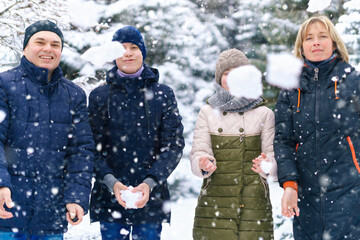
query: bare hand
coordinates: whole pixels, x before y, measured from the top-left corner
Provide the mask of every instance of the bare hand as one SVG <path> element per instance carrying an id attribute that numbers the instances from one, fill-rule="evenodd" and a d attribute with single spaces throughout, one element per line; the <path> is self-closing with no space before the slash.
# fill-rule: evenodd
<path id="1" fill-rule="evenodd" d="M 126 202 L 124 202 L 121 198 L 121 192 L 119 191 L 128 189 L 128 187 L 124 185 L 120 182 L 116 182 L 114 185 L 113 190 L 116 198 L 119 204 L 125 208 L 126 208 Z"/>
<path id="2" fill-rule="evenodd" d="M 4 205 L 5 203 L 8 208 L 12 208 L 14 205 L 14 204 L 11 198 L 11 192 L 9 188 L 5 187 L 1 187 L 0 190 L 0 218 L 3 219 L 8 219 L 13 217 L 13 215 L 11 212 L 7 212 L 4 208 Z"/>
<path id="3" fill-rule="evenodd" d="M 146 204 L 148 202 L 150 193 L 150 189 L 149 185 L 145 183 L 142 183 L 136 187 L 131 191 L 134 192 L 142 192 L 142 198 L 134 204 L 138 208 L 143 208 Z"/>
<path id="4" fill-rule="evenodd" d="M 253 171 L 260 174 L 264 174 L 266 175 L 263 170 L 261 166 L 262 161 L 270 162 L 270 160 L 266 155 L 265 153 L 260 153 L 262 154 L 258 157 L 252 160 L 253 164 L 253 167 L 250 169 Z"/>
<path id="5" fill-rule="evenodd" d="M 201 157 L 200 156 L 199 163 L 200 169 L 209 173 L 211 173 L 215 171 L 217 167 L 215 166 L 214 162 L 210 160 L 205 156 Z"/>
<path id="6" fill-rule="evenodd" d="M 78 225 L 82 220 L 84 215 L 84 211 L 82 207 L 79 205 L 74 203 L 65 204 L 68 211 L 66 214 L 67 221 L 72 225 Z"/>
<path id="7" fill-rule="evenodd" d="M 286 217 L 291 217 L 295 215 L 299 217 L 300 211 L 297 204 L 298 199 L 298 195 L 297 191 L 293 188 L 292 187 L 288 187 L 286 188 L 285 188 L 283 196 L 281 202 L 281 209 L 282 215 Z"/>

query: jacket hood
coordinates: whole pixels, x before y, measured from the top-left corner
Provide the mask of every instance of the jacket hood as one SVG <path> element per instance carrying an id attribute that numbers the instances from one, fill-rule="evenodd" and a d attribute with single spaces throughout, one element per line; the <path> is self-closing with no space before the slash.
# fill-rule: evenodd
<path id="1" fill-rule="evenodd" d="M 116 65 L 108 72 L 106 80 L 108 84 L 110 84 L 115 87 L 127 90 L 129 89 L 136 88 L 136 89 L 143 88 L 148 86 L 152 83 L 157 83 L 159 79 L 159 73 L 157 69 L 153 68 L 150 67 L 145 64 L 144 65 L 144 69 L 139 77 L 122 77 L 117 74 L 118 67 Z"/>

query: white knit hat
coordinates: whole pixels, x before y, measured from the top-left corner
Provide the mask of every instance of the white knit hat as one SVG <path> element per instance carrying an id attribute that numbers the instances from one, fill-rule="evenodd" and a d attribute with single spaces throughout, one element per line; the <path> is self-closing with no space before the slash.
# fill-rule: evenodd
<path id="1" fill-rule="evenodd" d="M 232 68 L 235 68 L 244 65 L 248 65 L 250 64 L 247 58 L 243 52 L 237 49 L 231 49 L 221 52 L 217 60 L 216 66 L 215 77 L 215 82 L 221 85 L 221 78 L 224 72 Z"/>

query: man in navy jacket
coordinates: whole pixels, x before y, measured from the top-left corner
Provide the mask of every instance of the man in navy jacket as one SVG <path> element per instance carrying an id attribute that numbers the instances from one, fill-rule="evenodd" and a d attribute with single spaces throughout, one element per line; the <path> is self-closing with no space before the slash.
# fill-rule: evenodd
<path id="1" fill-rule="evenodd" d="M 75 225 L 81 222 L 83 215 L 88 209 L 88 205 L 93 167 L 93 155 L 94 145 L 86 105 L 86 95 L 82 89 L 63 77 L 63 73 L 59 66 L 63 45 L 63 35 L 60 29 L 51 21 L 46 20 L 36 22 L 28 27 L 25 32 L 23 56 L 20 65 L 10 70 L 0 74 L 0 147 L 0 239 L 58 239 L 62 239 L 67 226 L 67 221 L 71 224 Z"/>
<path id="2" fill-rule="evenodd" d="M 167 204 L 170 198 L 166 179 L 179 163 L 184 145 L 183 132 L 183 127 L 172 88 L 158 82 L 159 75 L 158 70 L 145 65 L 146 50 L 142 35 L 139 30 L 131 26 L 127 26 L 118 30 L 113 36 L 113 40 L 121 43 L 125 49 L 125 54 L 116 59 L 116 65 L 108 72 L 106 84 L 95 89 L 91 93 L 89 99 L 90 120 L 98 152 L 95 158 L 95 166 L 96 180 L 92 193 L 90 214 L 92 221 L 100 221 L 101 227 L 102 239 L 128 239 L 131 234 L 133 239 L 150 240 L 160 239 L 161 223 L 170 220 L 170 210 Z M 142 197 L 136 204 L 136 209 L 130 208 L 120 195 L 120 191 L 127 189 L 131 186 L 135 187 L 132 192 L 140 192 Z M 121 235 L 120 230 L 127 230 L 130 234 Z"/>

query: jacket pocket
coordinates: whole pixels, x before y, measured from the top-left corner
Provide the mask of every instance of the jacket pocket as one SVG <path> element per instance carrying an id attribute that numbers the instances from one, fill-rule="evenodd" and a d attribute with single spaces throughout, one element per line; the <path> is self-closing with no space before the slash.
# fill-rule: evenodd
<path id="1" fill-rule="evenodd" d="M 351 152 L 353 161 L 356 168 L 358 172 L 359 174 L 360 172 L 360 167 L 358 162 L 356 156 L 355 150 L 352 142 L 350 136 L 349 136 L 345 139 L 347 139 Z"/>

